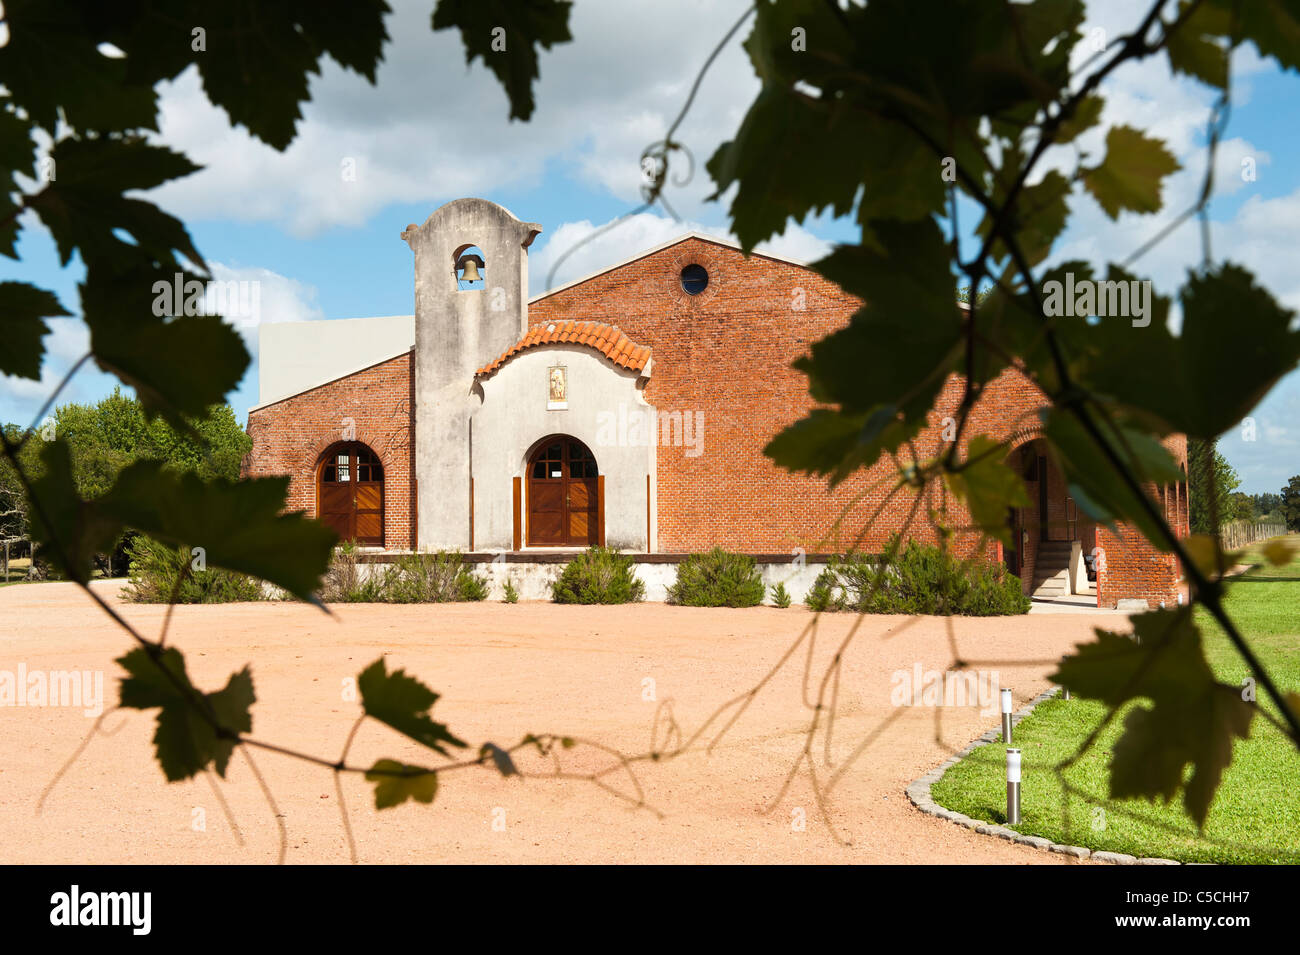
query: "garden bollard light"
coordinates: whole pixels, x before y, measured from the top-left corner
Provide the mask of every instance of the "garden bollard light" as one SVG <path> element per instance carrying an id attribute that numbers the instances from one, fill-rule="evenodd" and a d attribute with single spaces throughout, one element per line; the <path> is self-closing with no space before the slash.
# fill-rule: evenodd
<path id="1" fill-rule="evenodd" d="M 1006 752 L 1007 765 L 1007 825 L 1017 825 L 1021 822 L 1020 801 L 1021 757 L 1021 750 L 1017 748 L 1008 748 Z"/>
<path id="2" fill-rule="evenodd" d="M 1010 745 L 1012 741 L 1012 698 L 1010 689 L 1001 689 L 1001 698 L 1002 734 L 1004 744 Z"/>

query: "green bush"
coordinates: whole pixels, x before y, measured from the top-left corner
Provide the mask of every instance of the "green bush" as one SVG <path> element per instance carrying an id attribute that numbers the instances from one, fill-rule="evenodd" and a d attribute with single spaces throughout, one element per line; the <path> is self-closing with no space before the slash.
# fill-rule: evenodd
<path id="1" fill-rule="evenodd" d="M 254 577 L 218 568 L 193 569 L 194 557 L 190 549 L 169 546 L 137 533 L 132 538 L 127 547 L 129 581 L 122 594 L 126 599 L 141 603 L 170 603 L 174 598 L 177 603 L 217 603 L 266 600 L 261 581 Z"/>
<path id="2" fill-rule="evenodd" d="M 833 609 L 840 609 L 832 606 L 835 599 L 834 586 L 834 576 L 823 570 L 805 596 L 805 605 L 814 612 L 821 612 Z"/>
<path id="3" fill-rule="evenodd" d="M 553 601 L 560 603 L 585 604 L 617 604 L 642 601 L 644 595 L 645 585 L 636 575 L 632 558 L 605 547 L 594 547 L 580 554 L 567 564 L 552 586 Z"/>
<path id="4" fill-rule="evenodd" d="M 512 580 L 507 578 L 504 587 L 504 591 L 503 602 L 510 604 L 514 604 L 518 602 L 519 598 L 518 592 L 514 586 Z"/>
<path id="5" fill-rule="evenodd" d="M 909 541 L 888 565 L 880 555 L 851 554 L 832 560 L 818 577 L 807 597 L 809 609 L 879 613 L 986 616 L 1027 613 L 1031 600 L 1022 593 L 1020 578 L 1008 573 L 1003 565 L 978 560 L 962 561 L 938 546 Z M 896 538 L 892 539 L 886 551 L 895 549 Z"/>
<path id="6" fill-rule="evenodd" d="M 740 607 L 756 606 L 763 601 L 766 589 L 753 559 L 745 555 L 728 552 L 718 546 L 706 553 L 690 555 L 678 565 L 676 582 L 668 588 L 668 603 L 689 606 L 717 606 Z"/>
<path id="7" fill-rule="evenodd" d="M 323 581 L 320 597 L 326 603 L 417 603 L 485 600 L 488 591 L 486 579 L 473 573 L 459 552 L 449 551 L 404 555 L 381 574 L 376 572 L 363 576 L 358 558 L 359 551 L 355 542 L 347 541 L 337 547 Z"/>
<path id="8" fill-rule="evenodd" d="M 335 549 L 329 567 L 322 580 L 322 587 L 319 595 L 322 601 L 328 603 L 374 603 L 382 600 L 380 579 L 374 574 L 363 580 L 358 559 L 359 548 L 355 541 L 343 541 Z"/>
<path id="9" fill-rule="evenodd" d="M 380 600 L 397 603 L 419 603 L 485 600 L 488 594 L 486 578 L 473 573 L 459 551 L 439 551 L 435 553 L 418 553 L 399 557 L 395 565 L 385 573 L 380 583 Z"/>
<path id="10" fill-rule="evenodd" d="M 787 608 L 791 605 L 792 599 L 783 582 L 776 584 L 772 589 L 772 601 L 775 606 L 782 609 Z"/>

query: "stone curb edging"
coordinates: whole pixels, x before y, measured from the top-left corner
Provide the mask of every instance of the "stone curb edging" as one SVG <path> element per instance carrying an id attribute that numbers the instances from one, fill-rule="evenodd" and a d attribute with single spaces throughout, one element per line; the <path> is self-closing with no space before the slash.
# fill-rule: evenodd
<path id="1" fill-rule="evenodd" d="M 931 787 L 943 777 L 947 771 L 978 748 L 1001 740 L 1001 727 L 985 733 L 940 765 L 909 784 L 905 791 L 911 803 L 923 812 L 968 828 L 979 834 L 992 836 L 1043 851 L 1053 852 L 1079 859 L 1122 865 L 1182 865 L 1179 861 L 1162 858 L 1139 858 L 1126 854 L 1107 851 L 1094 851 L 1084 847 L 1058 844 L 1042 837 L 1022 834 L 1006 827 L 976 819 L 938 805 L 931 796 Z M 1012 715 L 1013 727 L 1030 714 L 1040 703 L 1060 694 L 1060 687 L 1054 687 L 1035 697 L 1026 705 Z"/>

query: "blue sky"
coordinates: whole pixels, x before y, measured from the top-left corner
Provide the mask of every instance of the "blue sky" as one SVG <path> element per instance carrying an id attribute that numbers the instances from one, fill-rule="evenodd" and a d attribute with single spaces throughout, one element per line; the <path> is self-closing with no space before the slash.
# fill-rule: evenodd
<path id="1" fill-rule="evenodd" d="M 162 141 L 182 149 L 207 168 L 150 196 L 185 221 L 218 277 L 260 281 L 262 321 L 316 320 L 413 312 L 412 256 L 398 233 L 444 202 L 467 194 L 490 198 L 545 228 L 529 254 L 532 292 L 540 292 L 551 263 L 562 250 L 638 203 L 640 150 L 663 134 L 685 97 L 695 70 L 745 5 L 741 0 L 629 0 L 615 4 L 578 0 L 574 14 L 575 42 L 544 56 L 536 116 L 530 124 L 507 122 L 504 94 L 481 66 L 466 70 L 457 36 L 428 30 L 428 2 L 393 0 L 389 45 L 376 88 L 328 63 L 316 81 L 297 142 L 282 154 L 258 144 L 207 104 L 191 72 L 164 90 Z M 1217 168 L 1221 187 L 1213 203 L 1214 253 L 1250 267 L 1287 306 L 1300 310 L 1300 275 L 1289 267 L 1300 239 L 1300 127 L 1292 118 L 1300 80 L 1245 51 L 1236 58 L 1233 113 Z M 728 234 L 725 204 L 704 202 L 712 187 L 701 165 L 739 123 L 758 86 L 737 41 L 717 59 L 681 132 L 695 154 L 697 169 L 689 184 L 669 191 L 681 223 L 660 212 L 643 215 L 583 248 L 556 275 L 561 284 L 693 229 Z M 1166 184 L 1166 210 L 1184 208 L 1198 189 L 1204 166 L 1204 127 L 1213 91 L 1171 74 L 1163 60 L 1119 70 L 1106 85 L 1105 123 L 1131 123 L 1163 136 L 1185 167 Z M 1220 444 L 1250 492 L 1277 491 L 1300 467 L 1300 374 L 1292 374 L 1255 411 L 1254 441 L 1234 429 Z M 1072 201 L 1074 217 L 1053 258 L 1121 259 L 1167 222 L 1165 215 L 1109 222 L 1087 196 Z M 42 382 L 0 379 L 0 420 L 28 421 L 68 366 L 85 350 L 84 326 L 71 319 L 56 322 Z M 18 263 L 0 262 L 0 279 L 23 279 L 51 289 L 75 312 L 79 262 L 60 270 L 48 233 L 27 219 Z M 1200 256 L 1198 230 L 1189 223 L 1137 265 L 1169 294 Z M 768 248 L 797 259 L 814 260 L 834 241 L 854 237 L 847 223 L 820 220 L 791 225 Z M 1091 3 L 1087 28 L 1118 35 L 1134 24 L 1132 3 Z M 113 388 L 113 378 L 84 368 L 61 400 L 93 401 Z M 256 362 L 230 400 L 241 422 L 257 399 Z M 1242 181 L 1241 161 L 1254 160 L 1257 179 Z M 356 168 L 356 181 L 344 181 L 339 168 L 348 161 Z M 1083 140 L 1099 153 L 1104 129 Z"/>

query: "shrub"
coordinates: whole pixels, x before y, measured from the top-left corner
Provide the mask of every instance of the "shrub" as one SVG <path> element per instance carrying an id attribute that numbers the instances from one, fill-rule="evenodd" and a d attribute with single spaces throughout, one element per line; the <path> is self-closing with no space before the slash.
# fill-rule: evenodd
<path id="1" fill-rule="evenodd" d="M 358 559 L 358 546 L 355 541 L 343 541 L 335 548 L 330 564 L 323 578 L 320 594 L 321 601 L 329 603 L 381 602 L 381 582 L 374 574 L 363 581 Z"/>
<path id="2" fill-rule="evenodd" d="M 505 581 L 503 602 L 510 604 L 518 603 L 519 595 L 510 578 Z"/>
<path id="3" fill-rule="evenodd" d="M 417 603 L 485 600 L 488 593 L 486 578 L 473 573 L 459 551 L 439 551 L 435 553 L 417 553 L 400 557 L 395 565 L 386 572 L 380 584 L 380 600 L 397 603 Z"/>
<path id="4" fill-rule="evenodd" d="M 325 603 L 371 602 L 416 603 L 484 600 L 487 595 L 486 578 L 475 575 L 465 563 L 460 552 L 440 551 L 436 553 L 403 555 L 382 574 L 373 573 L 363 578 L 358 558 L 359 550 L 355 542 L 347 541 L 337 547 L 323 581 L 320 596 Z"/>
<path id="5" fill-rule="evenodd" d="M 823 570 L 809 590 L 805 598 L 805 605 L 814 612 L 821 612 L 837 608 L 832 606 L 834 599 L 834 592 L 833 587 L 834 577 L 828 573 L 828 570 Z"/>
<path id="6" fill-rule="evenodd" d="M 776 584 L 772 589 L 772 601 L 775 606 L 782 609 L 787 608 L 791 605 L 792 599 L 783 582 Z"/>
<path id="7" fill-rule="evenodd" d="M 560 603 L 587 604 L 616 604 L 641 601 L 644 596 L 644 583 L 636 576 L 632 558 L 605 547 L 594 547 L 580 554 L 567 564 L 552 586 L 553 601 Z"/>
<path id="8" fill-rule="evenodd" d="M 690 606 L 714 606 L 745 607 L 759 605 L 763 600 L 766 590 L 753 559 L 747 556 L 728 552 L 718 546 L 706 553 L 689 555 L 678 567 L 676 582 L 668 588 L 668 603 Z"/>
<path id="9" fill-rule="evenodd" d="M 169 603 L 175 597 L 176 603 L 216 603 L 265 600 L 261 582 L 255 577 L 219 568 L 193 570 L 191 549 L 166 545 L 143 535 L 133 535 L 127 549 L 129 582 L 122 592 L 125 599 L 142 603 Z"/>
<path id="10" fill-rule="evenodd" d="M 989 616 L 1027 613 L 1031 600 L 1022 593 L 1020 578 L 1008 573 L 1003 565 L 980 561 L 961 561 L 940 547 L 909 541 L 888 566 L 879 555 L 850 554 L 831 561 L 809 591 L 808 606 L 815 610 L 847 610 L 876 613 Z M 886 550 L 895 548 L 895 537 Z"/>

